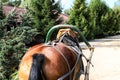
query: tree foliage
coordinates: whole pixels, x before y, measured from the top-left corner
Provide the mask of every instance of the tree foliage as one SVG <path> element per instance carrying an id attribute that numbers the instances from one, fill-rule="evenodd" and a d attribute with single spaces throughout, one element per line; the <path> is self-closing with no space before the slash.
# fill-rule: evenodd
<path id="1" fill-rule="evenodd" d="M 31 5 L 27 7 L 28 11 L 26 14 L 21 15 L 21 23 L 18 23 L 18 18 L 16 13 L 16 9 L 15 9 L 7 16 L 5 18 L 2 9 L 2 4 L 0 4 L 0 39 L 0 80 L 7 80 L 12 79 L 15 77 L 11 77 L 14 76 L 14 71 L 16 75 L 16 72 L 18 68 L 19 62 L 21 58 L 31 44 L 34 40 L 34 38 L 38 33 L 38 29 L 39 31 L 42 39 L 44 38 L 43 35 L 45 36 L 49 28 L 54 25 L 58 23 L 59 23 L 59 21 L 57 22 L 56 20 L 58 16 L 57 10 L 59 12 L 61 12 L 61 9 L 59 3 L 55 3 L 54 0 L 33 0 L 31 2 L 33 1 L 33 4 L 29 4 Z M 14 4 L 16 0 L 11 4 L 7 4 L 8 1 L 6 0 L 3 4 L 15 6 Z M 12 76 L 11 76 L 12 72 L 13 74 Z M 32 25 L 36 24 L 35 25 L 35 26 Z M 36 28 L 37 26 L 37 30 Z M 28 8 L 29 7 L 31 8 Z"/>
<path id="2" fill-rule="evenodd" d="M 120 30 L 119 20 L 120 16 L 119 17 L 120 13 L 120 12 L 118 8 L 116 9 L 112 9 L 107 6 L 104 1 L 100 0 L 91 0 L 90 4 L 88 5 L 85 4 L 85 0 L 75 0 L 74 5 L 71 10 L 70 12 L 69 23 L 73 25 L 75 25 L 80 28 L 80 29 L 83 33 L 88 39 L 92 39 L 100 37 L 108 36 L 109 35 L 113 35 L 119 32 Z"/>
<path id="3" fill-rule="evenodd" d="M 58 17 L 58 12 L 61 12 L 61 8 L 59 3 L 57 1 L 57 3 L 53 0 L 31 0 L 30 3 L 31 3 L 29 7 L 27 8 L 29 8 L 32 15 L 34 19 L 35 26 L 40 32 L 40 34 L 41 38 L 45 38 L 47 32 L 50 28 L 51 27 L 55 25 L 60 23 L 60 20 L 56 21 Z"/>
<path id="4" fill-rule="evenodd" d="M 2 7 L 3 5 L 1 1 L 0 2 L 0 20 L 4 18 L 3 10 Z"/>
<path id="5" fill-rule="evenodd" d="M 85 2 L 85 0 L 75 0 L 74 5 L 71 10 L 70 12 L 69 23 L 69 24 L 76 25 L 78 28 L 79 26 L 79 28 L 83 33 L 83 34 L 87 36 L 88 32 L 88 30 L 87 30 L 89 26 L 89 12 L 87 11 L 89 11 Z"/>
<path id="6" fill-rule="evenodd" d="M 99 36 L 104 35 L 104 29 L 105 31 L 107 26 L 105 24 L 104 26 L 102 22 L 105 22 L 101 20 L 105 20 L 102 18 L 105 18 L 105 15 L 110 12 L 108 12 L 109 10 L 110 9 L 106 6 L 105 2 L 104 2 L 100 0 L 95 1 L 97 0 L 91 0 L 91 2 L 89 6 L 90 12 L 92 15 L 89 15 L 94 19 L 92 20 L 93 24 L 92 26 L 94 27 L 94 31 L 93 31 L 95 35 L 95 36 Z"/>
<path id="7" fill-rule="evenodd" d="M 4 5 L 15 6 L 16 7 L 20 6 L 22 0 L 1 0 Z"/>
<path id="8" fill-rule="evenodd" d="M 60 2 L 56 3 L 55 4 L 54 0 L 34 0 L 30 1 L 34 3 L 29 5 L 31 6 L 25 7 L 29 10 L 25 13 L 27 14 L 20 15 L 21 23 L 18 23 L 18 18 L 16 13 L 16 9 L 15 9 L 5 17 L 3 13 L 2 6 L 2 4 L 0 4 L 1 8 L 0 6 L 0 80 L 9 80 L 14 79 L 14 77 L 17 73 L 19 63 L 21 58 L 29 47 L 30 47 L 32 43 L 34 45 L 33 41 L 34 41 L 36 34 L 37 36 L 40 32 L 40 39 L 46 38 L 45 37 L 45 36 L 49 28 L 54 25 L 59 23 L 59 21 L 56 21 L 56 20 L 58 16 L 58 12 L 61 12 L 61 9 L 59 3 Z M 6 4 L 4 1 L 4 5 Z M 16 1 L 18 0 L 14 0 Z M 39 37 L 38 35 L 37 37 Z M 7 0 L 6 1 L 7 3 Z"/>
<path id="9" fill-rule="evenodd" d="M 30 46 L 26 46 L 32 42 L 33 40 L 35 35 L 38 34 L 37 29 L 34 28 L 33 30 L 32 25 L 29 25 L 32 23 L 29 15 L 27 14 L 22 15 L 27 17 L 21 17 L 21 20 L 24 21 L 23 23 L 19 24 L 18 23 L 16 19 L 16 12 L 14 9 L 10 14 L 3 19 L 0 20 L 0 31 L 2 31 L 0 38 L 0 80 L 9 80 L 11 76 L 10 75 L 16 71 L 17 69 L 18 71 L 18 66 L 21 58 L 28 48 Z"/>

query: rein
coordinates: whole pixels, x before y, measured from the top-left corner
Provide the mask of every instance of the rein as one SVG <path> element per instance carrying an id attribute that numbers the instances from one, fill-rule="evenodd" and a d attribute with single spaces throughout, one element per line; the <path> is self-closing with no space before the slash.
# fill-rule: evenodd
<path id="1" fill-rule="evenodd" d="M 73 68 L 66 74 L 59 78 L 58 79 L 58 80 L 62 80 L 71 74 L 74 70 L 76 66 L 79 61 L 80 55 L 82 54 L 79 54 L 78 53 L 76 62 Z M 70 80 L 71 80 L 71 79 L 70 78 Z"/>
<path id="2" fill-rule="evenodd" d="M 67 59 L 59 49 L 53 45 L 52 47 L 55 49 L 61 54 L 65 61 L 68 66 L 69 72 L 72 71 L 70 69 L 70 65 Z M 59 78 L 56 80 L 63 80 L 65 78 L 63 77 Z M 71 76 L 70 79 L 71 80 Z M 67 77 L 67 76 L 66 75 L 66 77 Z"/>

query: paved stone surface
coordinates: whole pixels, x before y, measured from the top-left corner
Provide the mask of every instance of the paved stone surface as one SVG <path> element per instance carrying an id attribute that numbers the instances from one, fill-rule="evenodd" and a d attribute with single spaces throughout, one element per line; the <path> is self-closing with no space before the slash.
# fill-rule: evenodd
<path id="1" fill-rule="evenodd" d="M 95 47 L 92 59 L 92 64 L 93 62 L 94 67 L 90 67 L 90 80 L 120 80 L 120 35 L 115 35 L 117 36 L 113 36 L 105 38 L 100 39 L 96 39 L 92 41 L 90 41 L 90 44 L 94 46 Z M 84 50 L 83 52 L 87 57 L 89 53 L 89 51 L 88 50 Z M 81 43 L 80 44 L 83 48 L 84 46 L 85 48 L 84 43 Z"/>

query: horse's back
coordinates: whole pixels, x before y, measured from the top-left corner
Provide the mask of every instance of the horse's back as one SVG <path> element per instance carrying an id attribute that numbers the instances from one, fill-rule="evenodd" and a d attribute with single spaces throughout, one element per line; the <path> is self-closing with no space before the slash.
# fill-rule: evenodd
<path id="1" fill-rule="evenodd" d="M 71 70 L 74 65 L 76 60 L 76 56 L 73 51 L 66 46 L 62 43 L 57 43 L 53 45 L 49 45 L 41 44 L 31 47 L 24 56 L 21 61 L 19 71 L 19 80 L 28 80 L 29 76 L 32 63 L 32 55 L 35 54 L 43 54 L 45 57 L 43 68 L 43 73 L 46 80 L 56 80 L 60 77 L 67 73 L 68 73 L 69 69 L 68 71 L 68 66 L 64 58 L 63 57 L 64 55 L 67 60 L 68 60 Z"/>

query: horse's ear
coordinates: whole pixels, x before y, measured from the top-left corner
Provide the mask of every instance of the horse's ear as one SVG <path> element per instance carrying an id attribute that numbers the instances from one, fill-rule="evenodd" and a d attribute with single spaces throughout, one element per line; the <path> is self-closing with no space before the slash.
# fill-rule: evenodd
<path id="1" fill-rule="evenodd" d="M 72 35 L 72 30 L 69 28 L 65 28 L 67 29 L 60 29 L 57 34 L 57 37 L 55 38 L 59 39 L 63 34 L 68 33 L 70 35 Z"/>
<path id="2" fill-rule="evenodd" d="M 57 34 L 57 37 L 55 38 L 59 39 L 66 31 L 66 29 L 60 29 Z"/>

